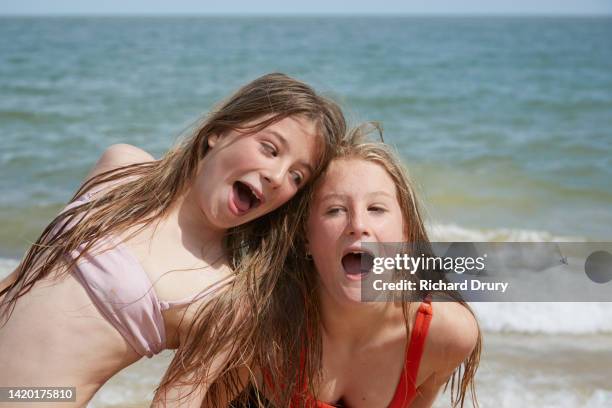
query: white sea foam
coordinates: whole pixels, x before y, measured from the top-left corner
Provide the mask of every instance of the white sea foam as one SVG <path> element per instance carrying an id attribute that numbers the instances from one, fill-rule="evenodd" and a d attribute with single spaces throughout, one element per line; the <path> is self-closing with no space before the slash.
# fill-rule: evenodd
<path id="1" fill-rule="evenodd" d="M 612 392 L 600 389 L 586 393 L 580 392 L 563 384 L 555 384 L 554 379 L 548 378 L 520 378 L 509 373 L 499 374 L 489 380 L 478 380 L 483 375 L 481 367 L 477 375 L 476 386 L 479 404 L 480 408 L 504 408 L 527 407 L 554 408 L 575 408 L 579 407 L 598 408 L 609 408 L 612 401 Z M 449 396 L 443 395 L 436 400 L 434 408 L 449 407 Z M 472 406 L 468 401 L 465 406 Z"/>
<path id="2" fill-rule="evenodd" d="M 540 333 L 547 334 L 581 334 L 612 333 L 612 302 L 571 303 L 551 302 L 516 302 L 506 303 L 485 302 L 470 304 L 477 316 L 481 328 L 486 331 L 493 332 Z"/>
<path id="3" fill-rule="evenodd" d="M 454 224 L 429 224 L 427 228 L 431 242 L 533 242 L 584 242 L 586 238 L 578 236 L 565 236 L 552 234 L 546 231 L 537 230 L 515 229 L 505 228 L 485 229 L 467 228 Z"/>
<path id="4" fill-rule="evenodd" d="M 483 329 L 490 332 L 509 332 L 555 334 L 561 333 L 576 334 L 612 333 L 612 302 L 564 302 L 523 302 L 501 303 L 490 302 L 471 304 Z M 512 229 L 503 228 L 495 229 L 471 229 L 452 224 L 446 225 L 428 225 L 431 241 L 447 241 L 458 242 L 462 241 L 483 242 L 503 241 L 512 242 L 584 242 L 586 238 L 578 236 L 558 236 L 545 231 Z M 567 278 L 573 281 L 583 278 L 576 275 Z"/>
<path id="5" fill-rule="evenodd" d="M 18 260 L 13 259 L 1 258 L 0 259 L 0 279 L 6 276 L 13 271 L 18 264 Z"/>

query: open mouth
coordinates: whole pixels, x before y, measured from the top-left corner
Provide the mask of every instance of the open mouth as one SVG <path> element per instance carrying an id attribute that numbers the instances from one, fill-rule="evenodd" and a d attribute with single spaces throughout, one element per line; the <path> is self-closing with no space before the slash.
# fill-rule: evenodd
<path id="1" fill-rule="evenodd" d="M 253 209 L 257 207 L 261 204 L 261 200 L 249 185 L 239 181 L 235 181 L 232 187 L 233 189 L 233 197 L 232 201 L 239 214 L 240 215 L 244 214 Z"/>
<path id="2" fill-rule="evenodd" d="M 360 279 L 368 275 L 368 274 L 372 269 L 374 261 L 374 257 L 370 254 L 366 252 L 357 251 L 353 251 L 344 255 L 341 260 L 346 275 L 351 279 Z"/>

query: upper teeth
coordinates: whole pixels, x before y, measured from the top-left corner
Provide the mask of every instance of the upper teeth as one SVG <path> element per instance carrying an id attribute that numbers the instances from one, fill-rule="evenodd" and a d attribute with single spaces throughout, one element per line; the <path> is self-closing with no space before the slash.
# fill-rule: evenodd
<path id="1" fill-rule="evenodd" d="M 258 194 L 257 196 L 255 189 L 252 186 L 248 184 L 243 182 L 243 185 L 247 187 L 255 198 L 258 198 Z"/>

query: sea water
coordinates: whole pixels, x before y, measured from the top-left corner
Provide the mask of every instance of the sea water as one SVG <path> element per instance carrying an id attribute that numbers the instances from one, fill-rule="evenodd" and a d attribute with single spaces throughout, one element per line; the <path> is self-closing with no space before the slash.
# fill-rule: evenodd
<path id="1" fill-rule="evenodd" d="M 554 241 L 611 240 L 612 209 L 612 18 L 392 17 L 194 17 L 16 18 L 0 18 L 0 276 L 8 275 L 31 242 L 66 203 L 105 147 L 120 142 L 138 145 L 158 157 L 221 99 L 240 85 L 266 72 L 279 71 L 299 77 L 340 102 L 354 122 L 373 119 L 383 124 L 385 141 L 393 145 L 405 161 L 425 210 L 429 230 L 434 240 L 549 242 Z M 484 351 L 476 380 L 482 407 L 605 407 L 612 405 L 612 317 L 612 303 L 474 303 L 474 309 L 484 333 Z M 173 353 L 167 352 L 151 360 L 142 361 L 113 378 L 92 401 L 91 407 L 145 406 Z M 436 406 L 449 406 L 446 394 Z"/>

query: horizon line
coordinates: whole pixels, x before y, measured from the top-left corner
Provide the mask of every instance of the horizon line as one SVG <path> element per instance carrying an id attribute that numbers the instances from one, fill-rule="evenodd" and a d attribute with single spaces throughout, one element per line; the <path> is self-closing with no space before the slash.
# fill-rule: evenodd
<path id="1" fill-rule="evenodd" d="M 249 12 L 245 13 L 223 12 L 204 13 L 200 12 L 162 12 L 145 13 L 137 12 L 119 12 L 113 13 L 99 12 L 79 13 L 81 12 L 41 13 L 0 13 L 0 18 L 5 17 L 612 17 L 612 11 L 601 13 L 537 12 L 443 12 L 405 12 L 401 13 L 393 12 L 354 12 L 350 13 L 338 12 L 287 13 L 283 12 Z"/>

